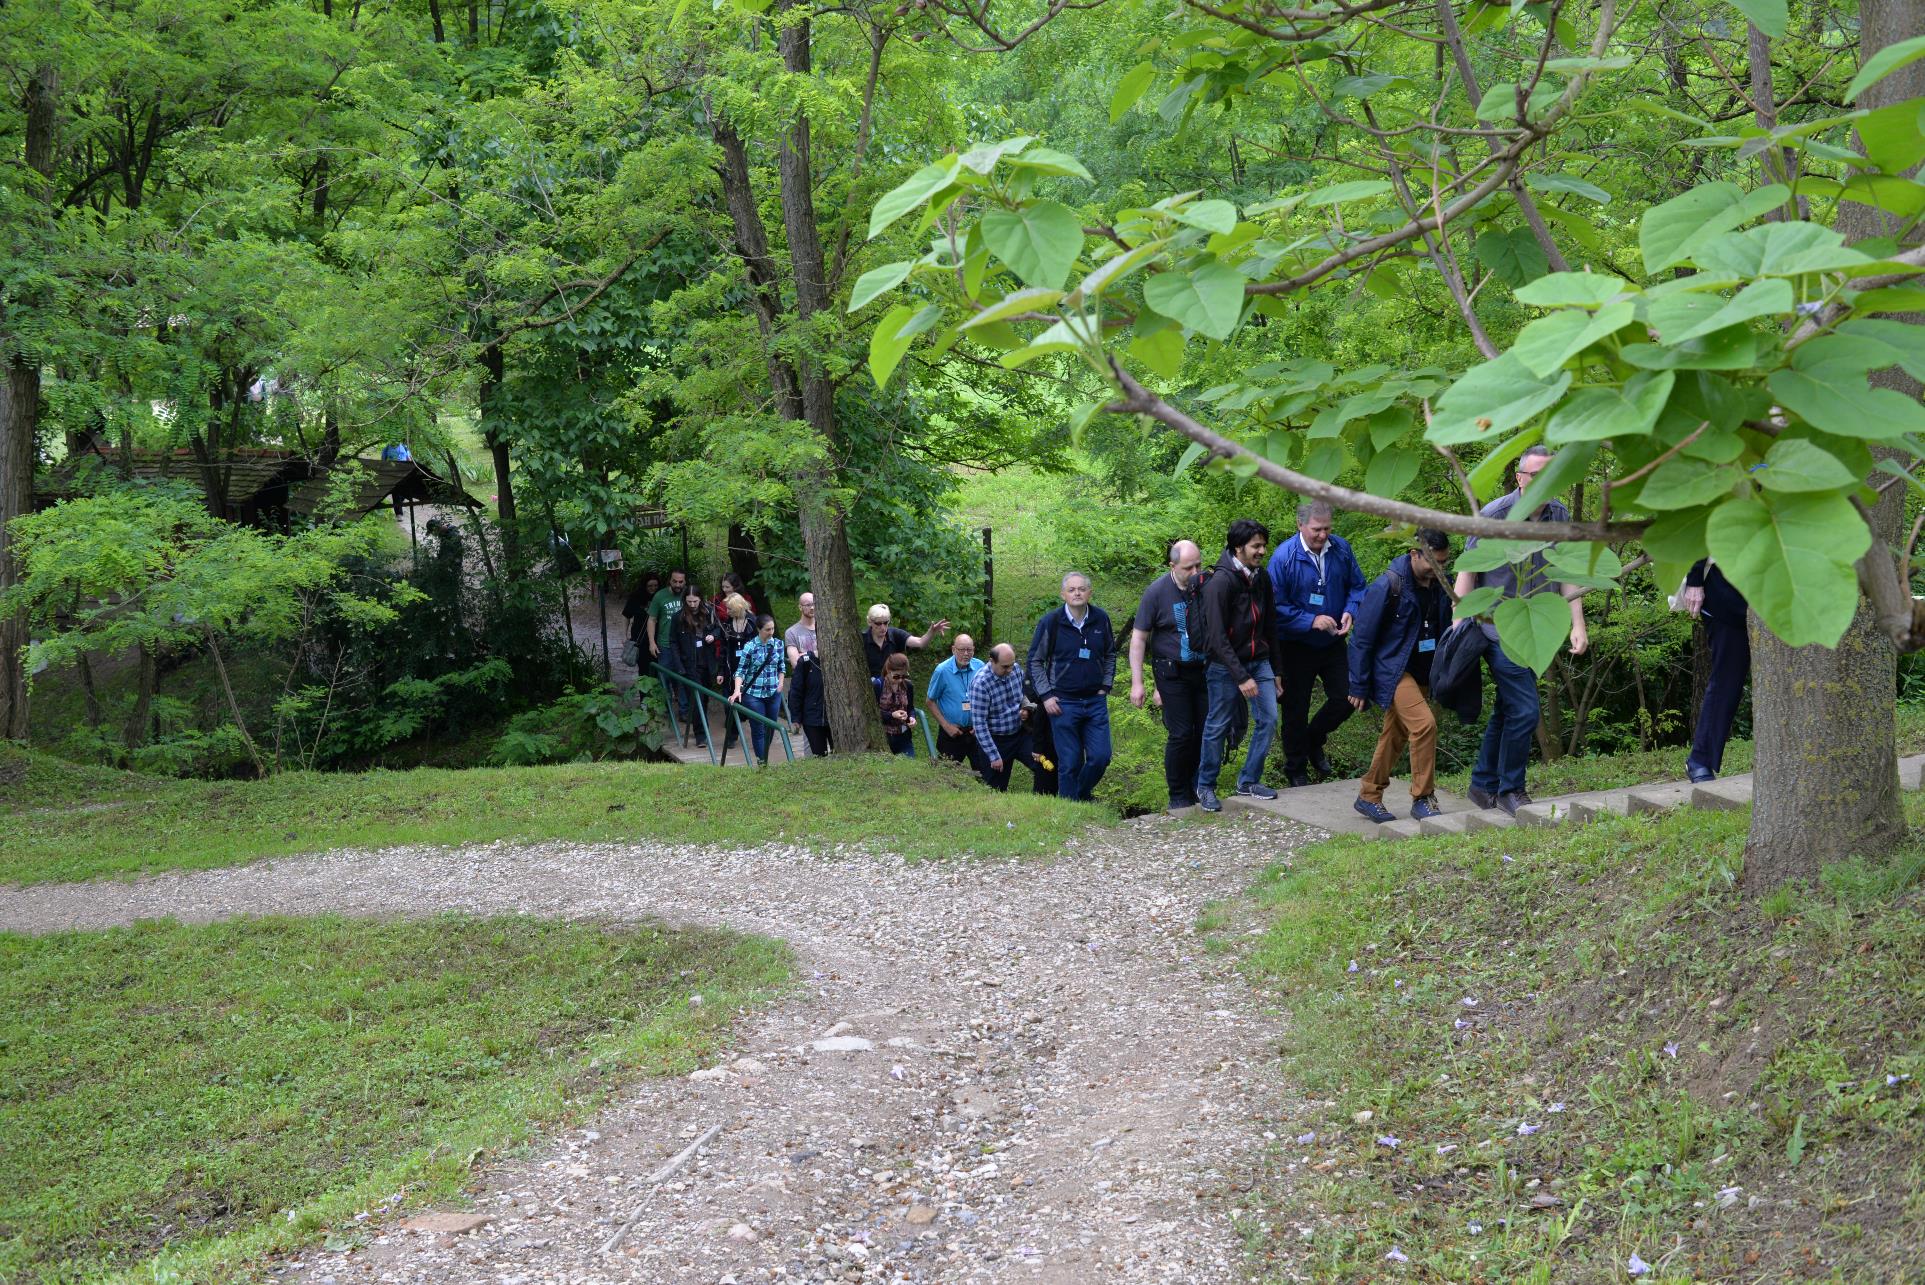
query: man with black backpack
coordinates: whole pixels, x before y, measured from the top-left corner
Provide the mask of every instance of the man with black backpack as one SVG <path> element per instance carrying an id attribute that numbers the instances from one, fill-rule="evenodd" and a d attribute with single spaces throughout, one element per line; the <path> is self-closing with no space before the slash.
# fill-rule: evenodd
<path id="1" fill-rule="evenodd" d="M 1164 762 L 1169 808 L 1173 811 L 1198 804 L 1195 792 L 1203 729 L 1209 705 L 1205 673 L 1208 658 L 1201 601 L 1200 547 L 1190 540 L 1178 540 L 1169 548 L 1168 573 L 1151 583 L 1139 600 L 1129 648 L 1130 703 L 1140 709 L 1145 703 L 1144 660 L 1150 659 L 1155 681 L 1147 696 L 1162 712 L 1167 734 Z"/>
<path id="2" fill-rule="evenodd" d="M 1062 606 L 1048 611 L 1037 624 L 1027 655 L 1027 674 L 1039 704 L 1049 718 L 1056 754 L 1059 798 L 1088 801 L 1112 760 L 1112 741 L 1107 699 L 1115 680 L 1118 646 L 1108 614 L 1092 604 L 1089 576 L 1071 571 L 1061 581 Z"/>
<path id="3" fill-rule="evenodd" d="M 1418 529 L 1410 552 L 1398 558 L 1366 590 L 1355 620 L 1349 652 L 1349 705 L 1360 712 L 1370 702 L 1384 709 L 1384 723 L 1370 766 L 1362 778 L 1355 810 L 1377 824 L 1395 819 L 1382 800 L 1394 767 L 1408 743 L 1411 765 L 1412 819 L 1441 815 L 1434 796 L 1438 724 L 1428 701 L 1436 649 L 1450 622 L 1450 605 L 1443 582 L 1450 556 L 1449 539 L 1438 529 Z"/>
<path id="4" fill-rule="evenodd" d="M 1263 570 L 1269 532 L 1261 522 L 1239 518 L 1229 527 L 1224 553 L 1205 584 L 1202 595 L 1210 660 L 1206 673 L 1209 703 L 1196 784 L 1197 801 L 1205 811 L 1216 812 L 1222 808 L 1215 789 L 1237 706 L 1248 701 L 1251 729 L 1248 751 L 1235 793 L 1263 799 L 1275 799 L 1278 793 L 1260 779 L 1276 728 L 1281 685 L 1276 673 L 1279 657 L 1271 581 Z"/>

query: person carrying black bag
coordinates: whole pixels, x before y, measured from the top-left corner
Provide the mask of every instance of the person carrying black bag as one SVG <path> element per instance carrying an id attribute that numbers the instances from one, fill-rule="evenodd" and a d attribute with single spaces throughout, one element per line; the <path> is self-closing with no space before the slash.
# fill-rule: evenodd
<path id="1" fill-rule="evenodd" d="M 1169 809 L 1173 811 L 1197 805 L 1196 780 L 1209 697 L 1205 678 L 1208 660 L 1201 601 L 1201 547 L 1189 540 L 1179 540 L 1170 547 L 1167 574 L 1154 581 L 1140 598 L 1132 630 L 1128 661 L 1131 680 L 1129 702 L 1138 709 L 1145 705 L 1144 658 L 1148 654 L 1156 684 L 1148 697 L 1162 713 L 1167 734 L 1164 762 Z"/>

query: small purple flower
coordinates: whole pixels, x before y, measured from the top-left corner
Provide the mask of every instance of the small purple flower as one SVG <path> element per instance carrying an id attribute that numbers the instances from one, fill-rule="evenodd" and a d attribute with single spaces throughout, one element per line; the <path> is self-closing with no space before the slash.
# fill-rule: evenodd
<path id="1" fill-rule="evenodd" d="M 1515 859 L 1508 855 L 1501 855 L 1501 862 L 1508 864 L 1515 864 Z"/>
<path id="2" fill-rule="evenodd" d="M 1394 979 L 1392 987 L 1400 989 L 1405 985 L 1402 979 Z"/>
<path id="3" fill-rule="evenodd" d="M 1651 1266 L 1647 1263 L 1634 1251 L 1629 1257 L 1626 1269 L 1628 1274 L 1635 1277 L 1651 1272 Z"/>
<path id="4" fill-rule="evenodd" d="M 1674 1059 L 1678 1056 L 1679 1047 L 1675 1041 L 1665 1043 L 1662 1050 L 1666 1055 Z"/>
<path id="5" fill-rule="evenodd" d="M 1539 1131 L 1541 1126 L 1535 1125 L 1528 1122 L 1519 1121 L 1516 1131 L 1517 1136 L 1529 1136 Z"/>
<path id="6" fill-rule="evenodd" d="M 1460 1004 L 1466 1008 L 1474 1008 L 1478 1006 L 1478 1001 L 1471 997 L 1466 996 L 1460 1000 Z"/>
<path id="7" fill-rule="evenodd" d="M 1346 972 L 1353 975 L 1359 971 L 1359 965 L 1357 960 L 1351 959 L 1348 963 Z"/>
<path id="8" fill-rule="evenodd" d="M 1912 1078 L 1909 1074 L 1888 1074 L 1886 1077 L 1886 1083 L 1887 1087 L 1893 1087 Z"/>
<path id="9" fill-rule="evenodd" d="M 1457 1144 L 1438 1144 L 1435 1149 L 1437 1154 L 1441 1156 L 1450 1154 L 1458 1149 Z"/>
<path id="10" fill-rule="evenodd" d="M 1394 1149 L 1398 1147 L 1400 1140 L 1393 1135 L 1386 1134 L 1378 1137 L 1376 1141 L 1378 1145 Z"/>
<path id="11" fill-rule="evenodd" d="M 1563 1113 L 1566 1107 L 1565 1103 L 1560 1101 L 1551 1104 L 1547 1109 L 1549 1113 L 1554 1114 Z"/>
<path id="12" fill-rule="evenodd" d="M 1468 1028 L 1473 1024 L 1462 1018 L 1454 1019 L 1454 1029 L 1461 1030 Z"/>
<path id="13" fill-rule="evenodd" d="M 1481 1234 L 1483 1229 L 1482 1224 L 1475 1222 L 1471 1222 L 1466 1225 L 1468 1233 L 1474 1235 Z"/>
<path id="14" fill-rule="evenodd" d="M 1386 1261 L 1401 1263 L 1407 1263 L 1411 1260 L 1402 1252 L 1400 1248 L 1394 1246 L 1385 1256 Z"/>
<path id="15" fill-rule="evenodd" d="M 1296 1142 L 1301 1145 L 1309 1145 L 1315 1142 L 1317 1135 L 1313 1130 L 1297 1136 Z"/>

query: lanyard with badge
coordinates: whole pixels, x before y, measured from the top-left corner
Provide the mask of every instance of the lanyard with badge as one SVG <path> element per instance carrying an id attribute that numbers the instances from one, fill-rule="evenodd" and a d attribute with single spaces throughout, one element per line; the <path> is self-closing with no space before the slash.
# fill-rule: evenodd
<path id="1" fill-rule="evenodd" d="M 1310 594 L 1308 598 L 1309 605 L 1320 608 L 1325 602 L 1324 590 L 1326 582 L 1326 563 L 1327 553 L 1321 554 L 1312 551 L 1306 550 L 1317 567 L 1318 575 L 1318 582 L 1316 591 Z"/>
<path id="2" fill-rule="evenodd" d="M 1435 652 L 1437 644 L 1437 604 L 1434 599 L 1428 600 L 1420 600 L 1420 638 L 1416 649 L 1421 653 Z"/>

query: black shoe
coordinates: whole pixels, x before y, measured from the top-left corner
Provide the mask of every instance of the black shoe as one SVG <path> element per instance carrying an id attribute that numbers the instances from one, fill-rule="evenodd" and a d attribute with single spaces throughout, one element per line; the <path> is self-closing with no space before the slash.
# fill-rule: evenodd
<path id="1" fill-rule="evenodd" d="M 1310 765 L 1322 780 L 1335 779 L 1335 771 L 1325 751 L 1320 748 L 1312 752 L 1310 759 Z"/>
<path id="2" fill-rule="evenodd" d="M 1717 779 L 1716 773 L 1708 769 L 1692 763 L 1687 763 L 1687 772 L 1690 783 L 1696 784 L 1709 782 Z"/>
<path id="3" fill-rule="evenodd" d="M 1532 803 L 1531 799 L 1527 792 L 1523 790 L 1505 792 L 1499 795 L 1496 802 L 1498 808 L 1510 815 L 1515 817 L 1519 809 Z"/>
<path id="4" fill-rule="evenodd" d="M 1204 811 L 1213 813 L 1220 812 L 1222 805 L 1214 789 L 1207 787 L 1201 787 L 1198 791 L 1198 806 Z"/>
<path id="5" fill-rule="evenodd" d="M 1287 782 L 1290 787 L 1307 787 L 1311 782 L 1306 771 L 1300 768 L 1287 771 L 1286 776 Z"/>
<path id="6" fill-rule="evenodd" d="M 1381 824 L 1395 820 L 1395 815 L 1381 803 L 1365 800 L 1360 797 L 1352 803 L 1354 810 L 1373 822 Z"/>
<path id="7" fill-rule="evenodd" d="M 1498 797 L 1495 793 L 1472 786 L 1467 790 L 1467 797 L 1472 806 L 1479 809 L 1486 810 L 1498 806 Z"/>

